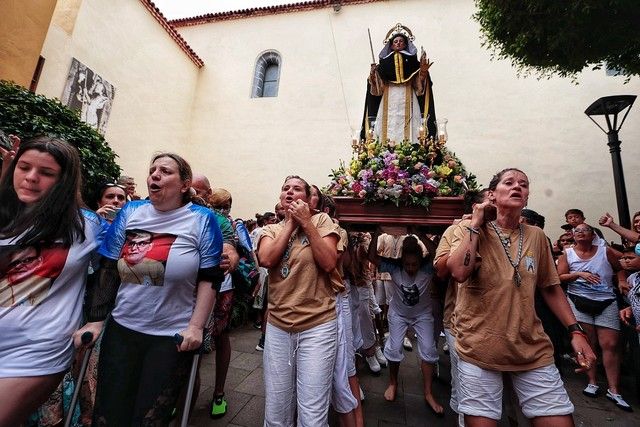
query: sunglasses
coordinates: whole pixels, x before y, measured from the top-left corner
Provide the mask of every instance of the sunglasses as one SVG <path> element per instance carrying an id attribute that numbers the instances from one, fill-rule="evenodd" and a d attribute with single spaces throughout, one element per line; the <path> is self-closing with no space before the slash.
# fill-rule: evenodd
<path id="1" fill-rule="evenodd" d="M 574 230 L 573 228 L 573 233 L 585 233 L 590 232 L 593 230 L 590 228 L 579 228 L 581 229 L 576 228 Z"/>
<path id="2" fill-rule="evenodd" d="M 122 185 L 114 183 L 108 183 L 104 184 L 104 187 L 107 188 L 117 187 L 121 189 L 126 190 L 126 187 Z"/>

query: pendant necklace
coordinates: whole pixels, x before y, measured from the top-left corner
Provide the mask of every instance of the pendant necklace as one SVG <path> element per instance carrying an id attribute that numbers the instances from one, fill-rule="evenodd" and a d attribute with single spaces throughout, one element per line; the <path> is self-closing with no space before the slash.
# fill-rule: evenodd
<path id="1" fill-rule="evenodd" d="M 290 272 L 289 261 L 291 250 L 293 243 L 297 237 L 297 227 L 290 237 L 281 262 L 282 266 L 280 271 L 282 278 L 287 278 Z"/>
<path id="2" fill-rule="evenodd" d="M 518 248 L 516 261 L 514 262 L 511 256 L 509 248 L 510 248 L 510 237 L 509 240 L 509 245 L 502 237 L 499 232 L 495 222 L 490 222 L 491 227 L 492 227 L 501 243 L 505 253 L 510 263 L 514 270 L 513 279 L 514 282 L 517 287 L 520 287 L 522 280 L 518 267 L 520 263 L 522 258 L 523 238 L 523 228 L 521 223 L 518 228 L 519 229 Z"/>

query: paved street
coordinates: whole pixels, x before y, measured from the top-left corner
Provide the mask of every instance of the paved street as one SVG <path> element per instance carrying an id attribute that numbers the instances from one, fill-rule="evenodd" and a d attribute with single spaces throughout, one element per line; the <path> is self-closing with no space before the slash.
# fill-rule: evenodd
<path id="1" fill-rule="evenodd" d="M 229 406 L 227 415 L 218 421 L 208 418 L 207 409 L 212 394 L 214 375 L 214 354 L 206 355 L 203 360 L 202 371 L 203 387 L 189 425 L 198 426 L 261 426 L 263 422 L 264 404 L 264 393 L 262 363 L 262 354 L 254 349 L 260 335 L 259 331 L 248 326 L 231 332 L 232 354 L 226 389 L 226 394 Z M 455 426 L 455 417 L 448 407 L 449 387 L 449 369 L 448 356 L 441 353 L 441 374 L 443 381 L 435 380 L 434 389 L 436 395 L 448 410 L 445 419 L 434 418 L 424 403 L 422 393 L 422 381 L 415 350 L 406 354 L 400 369 L 400 383 L 397 400 L 392 403 L 384 401 L 383 395 L 388 379 L 387 370 L 383 368 L 381 376 L 375 377 L 368 373 L 364 365 L 359 365 L 359 377 L 366 396 L 363 404 L 366 426 Z M 621 411 L 603 396 L 596 399 L 587 398 L 581 394 L 586 379 L 570 372 L 564 379 L 576 408 L 575 419 L 577 427 L 631 427 L 640 425 L 640 406 L 638 396 L 632 393 L 633 385 L 630 376 L 623 379 L 623 395 L 637 411 L 631 414 Z M 505 414 L 499 426 L 511 426 Z M 519 426 L 529 425 L 521 419 Z M 601 388 L 606 386 L 601 380 Z M 333 419 L 331 425 L 337 425 Z"/>

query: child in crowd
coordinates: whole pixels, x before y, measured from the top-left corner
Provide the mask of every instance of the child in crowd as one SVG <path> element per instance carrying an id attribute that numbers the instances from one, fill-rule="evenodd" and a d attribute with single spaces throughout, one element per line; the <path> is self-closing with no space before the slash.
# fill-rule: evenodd
<path id="1" fill-rule="evenodd" d="M 640 340 L 640 257 L 635 253 L 634 248 L 627 248 L 620 259 L 620 263 L 622 267 L 627 273 L 632 273 L 627 277 L 626 282 L 620 282 L 619 287 L 620 291 L 625 294 L 631 306 L 625 308 L 620 311 L 620 318 L 626 325 L 630 325 L 630 321 L 632 317 L 635 321 L 635 327 Z"/>
<path id="2" fill-rule="evenodd" d="M 395 400 L 398 385 L 397 380 L 399 369 L 399 365 L 403 358 L 403 341 L 408 327 L 412 326 L 418 337 L 418 353 L 421 359 L 421 367 L 424 384 L 424 395 L 426 402 L 436 416 L 443 416 L 445 410 L 436 400 L 432 393 L 432 378 L 435 364 L 438 358 L 434 337 L 432 306 L 430 295 L 430 287 L 434 275 L 432 263 L 433 249 L 425 257 L 416 236 L 407 236 L 403 241 L 400 261 L 381 257 L 376 252 L 378 233 L 373 236 L 369 251 L 369 258 L 371 262 L 378 266 L 379 271 L 390 273 L 393 285 L 392 290 L 393 294 L 390 301 L 388 316 L 390 334 L 385 344 L 384 354 L 389 362 L 390 381 L 383 397 L 388 401 Z M 422 242 L 428 247 L 434 245 L 427 242 Z"/>

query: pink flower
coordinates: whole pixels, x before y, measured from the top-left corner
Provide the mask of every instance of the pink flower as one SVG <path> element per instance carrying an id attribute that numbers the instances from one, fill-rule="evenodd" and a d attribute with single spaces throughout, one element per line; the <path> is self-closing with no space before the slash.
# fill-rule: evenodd
<path id="1" fill-rule="evenodd" d="M 415 193 L 420 194 L 424 191 L 424 186 L 421 184 L 416 184 L 418 185 L 413 185 L 412 187 Z"/>
<path id="2" fill-rule="evenodd" d="M 366 192 L 365 190 L 361 190 L 358 194 L 358 195 L 360 198 L 364 198 L 366 196 Z"/>
<path id="3" fill-rule="evenodd" d="M 355 193 L 359 193 L 362 189 L 363 191 L 363 185 L 358 182 L 353 182 L 351 186 L 351 188 Z"/>
<path id="4" fill-rule="evenodd" d="M 387 180 L 387 185 L 389 186 L 393 186 L 395 183 L 396 182 L 395 179 L 391 178 L 390 178 L 388 179 Z"/>

